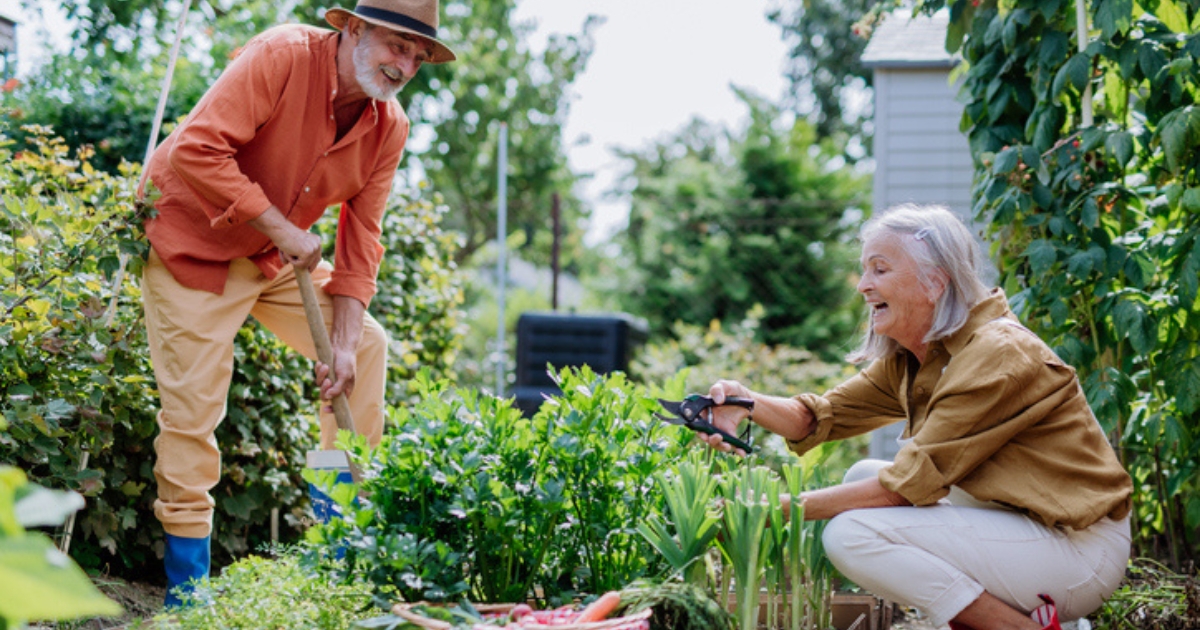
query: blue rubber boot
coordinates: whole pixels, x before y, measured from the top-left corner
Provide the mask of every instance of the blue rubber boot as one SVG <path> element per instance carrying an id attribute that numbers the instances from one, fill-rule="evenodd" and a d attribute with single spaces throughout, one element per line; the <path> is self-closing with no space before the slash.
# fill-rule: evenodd
<path id="1" fill-rule="evenodd" d="M 164 565 L 167 578 L 167 592 L 164 606 L 169 609 L 183 606 L 182 595 L 193 593 L 195 588 L 194 582 L 208 577 L 210 566 L 210 537 L 198 538 L 185 538 L 166 534 L 166 548 L 164 558 Z"/>

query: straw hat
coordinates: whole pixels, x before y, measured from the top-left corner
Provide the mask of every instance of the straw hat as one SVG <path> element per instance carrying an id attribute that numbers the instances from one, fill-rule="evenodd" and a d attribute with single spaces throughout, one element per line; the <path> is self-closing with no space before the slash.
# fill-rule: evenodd
<path id="1" fill-rule="evenodd" d="M 439 13 L 437 0 L 360 0 L 353 11 L 338 7 L 328 9 L 325 14 L 326 21 L 340 31 L 352 15 L 367 22 L 393 30 L 418 36 L 433 43 L 434 47 L 429 63 L 442 63 L 455 60 L 457 55 L 437 38 Z"/>

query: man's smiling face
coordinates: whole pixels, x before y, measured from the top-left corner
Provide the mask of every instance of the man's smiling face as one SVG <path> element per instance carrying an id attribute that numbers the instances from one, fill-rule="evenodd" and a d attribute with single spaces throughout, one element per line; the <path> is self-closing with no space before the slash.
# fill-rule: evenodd
<path id="1" fill-rule="evenodd" d="M 353 52 L 355 75 L 360 87 L 370 98 L 383 101 L 393 99 L 396 95 L 430 57 L 433 45 L 417 37 L 364 23 Z"/>

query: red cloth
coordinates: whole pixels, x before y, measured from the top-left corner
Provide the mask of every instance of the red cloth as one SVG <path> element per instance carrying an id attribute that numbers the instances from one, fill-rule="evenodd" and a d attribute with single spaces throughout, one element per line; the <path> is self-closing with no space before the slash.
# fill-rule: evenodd
<path id="1" fill-rule="evenodd" d="M 283 267 L 273 243 L 248 223 L 274 204 L 292 223 L 306 230 L 332 205 L 341 204 L 333 276 L 325 291 L 331 294 L 352 296 L 368 305 L 375 292 L 375 281 L 383 250 L 379 239 L 384 209 L 409 130 L 409 120 L 397 102 L 371 100 L 356 124 L 340 140 L 336 135 L 333 103 L 338 85 L 336 56 L 340 33 L 299 24 L 271 28 L 250 41 L 183 122 L 155 151 L 145 172 L 162 195 L 155 204 L 158 214 L 146 224 L 148 238 L 176 280 L 187 287 L 222 294 L 230 260 L 248 257 L 271 279 Z"/>

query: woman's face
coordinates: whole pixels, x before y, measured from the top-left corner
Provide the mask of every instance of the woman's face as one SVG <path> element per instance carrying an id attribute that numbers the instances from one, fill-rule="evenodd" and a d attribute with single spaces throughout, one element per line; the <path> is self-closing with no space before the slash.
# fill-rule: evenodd
<path id="1" fill-rule="evenodd" d="M 863 274 L 856 288 L 865 298 L 870 310 L 870 324 L 874 333 L 892 338 L 923 361 L 926 344 L 923 340 L 932 326 L 935 301 L 944 289 L 944 282 L 933 279 L 939 286 L 931 290 L 920 281 L 916 262 L 902 246 L 901 240 L 912 236 L 883 232 L 872 237 L 864 243 L 862 257 Z"/>

